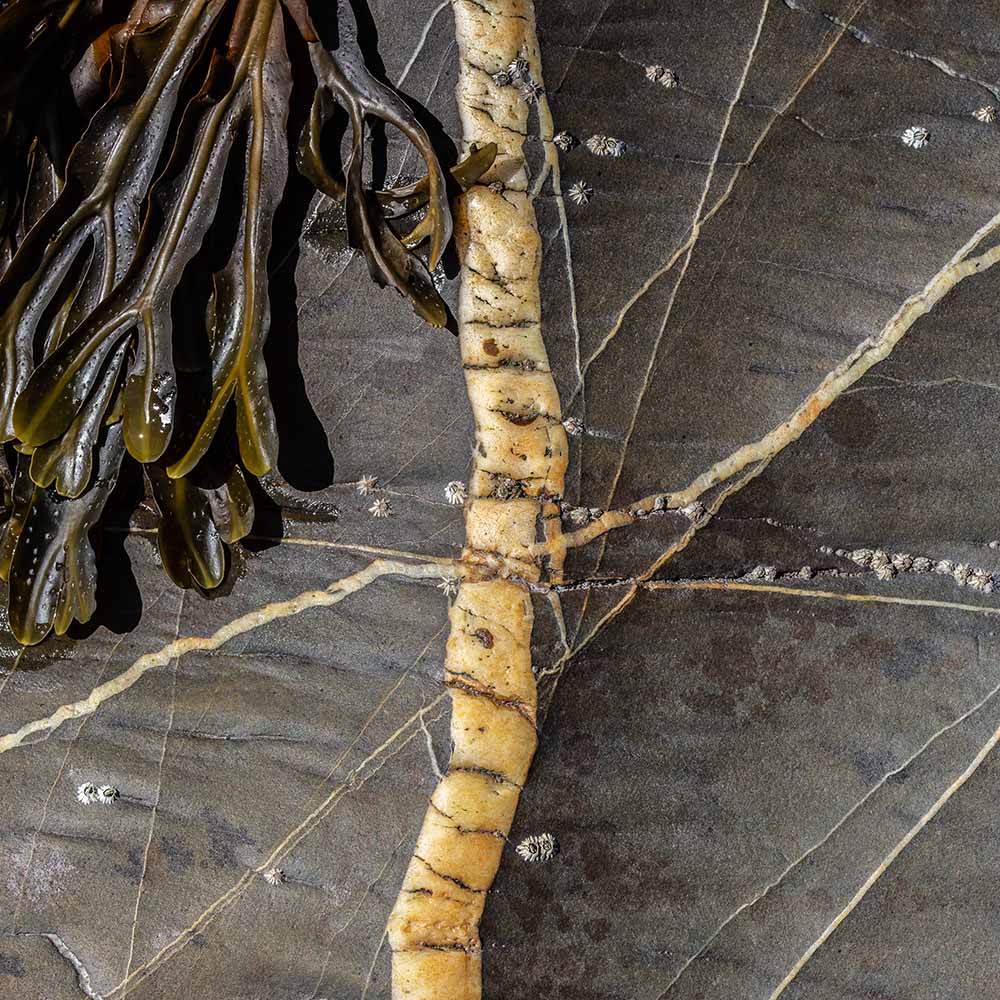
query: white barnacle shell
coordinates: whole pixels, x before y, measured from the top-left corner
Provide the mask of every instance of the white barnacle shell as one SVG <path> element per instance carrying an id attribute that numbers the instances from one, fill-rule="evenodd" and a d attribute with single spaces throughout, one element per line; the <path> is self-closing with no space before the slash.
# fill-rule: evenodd
<path id="1" fill-rule="evenodd" d="M 383 497 L 378 497 L 368 509 L 369 513 L 375 518 L 380 519 L 384 519 L 390 517 L 392 513 L 391 506 L 388 500 Z"/>
<path id="2" fill-rule="evenodd" d="M 585 146 L 595 156 L 606 156 L 619 157 L 623 155 L 626 147 L 623 141 L 614 137 L 601 134 L 595 134 L 586 140 Z"/>
<path id="3" fill-rule="evenodd" d="M 553 142 L 556 147 L 564 152 L 569 151 L 575 144 L 576 140 L 568 131 L 561 131 L 553 136 Z"/>
<path id="4" fill-rule="evenodd" d="M 926 557 L 918 556 L 913 559 L 911 568 L 913 572 L 920 573 L 925 573 L 929 572 L 934 568 L 934 564 L 932 560 Z"/>
<path id="5" fill-rule="evenodd" d="M 526 836 L 517 846 L 516 850 L 519 856 L 525 861 L 531 863 L 546 862 L 552 859 L 558 852 L 559 846 L 555 837 L 549 833 Z"/>
<path id="6" fill-rule="evenodd" d="M 526 101 L 531 102 L 536 101 L 541 97 L 544 92 L 543 87 L 530 79 L 521 84 L 520 90 L 522 95 Z"/>
<path id="7" fill-rule="evenodd" d="M 584 430 L 584 424 L 579 418 L 571 416 L 563 419 L 562 424 L 567 434 L 571 436 L 578 436 L 582 434 Z"/>
<path id="8" fill-rule="evenodd" d="M 374 475 L 369 474 L 365 474 L 357 481 L 356 486 L 357 492 L 363 496 L 367 496 L 377 488 L 378 480 Z"/>
<path id="9" fill-rule="evenodd" d="M 955 566 L 952 574 L 957 583 L 963 586 L 968 583 L 971 572 L 971 568 L 966 564 L 962 563 Z"/>
<path id="10" fill-rule="evenodd" d="M 118 788 L 112 785 L 103 785 L 98 787 L 96 800 L 103 804 L 108 805 L 115 803 L 120 797 L 120 793 Z"/>
<path id="11" fill-rule="evenodd" d="M 906 553 L 893 553 L 891 557 L 891 561 L 896 570 L 900 572 L 906 572 L 912 569 L 914 561 L 912 556 Z"/>
<path id="12" fill-rule="evenodd" d="M 520 56 L 511 61 L 506 70 L 512 81 L 520 82 L 528 78 L 530 73 L 530 65 L 527 59 Z"/>
<path id="13" fill-rule="evenodd" d="M 934 565 L 933 569 L 935 573 L 943 575 L 952 575 L 955 568 L 954 564 L 948 560 L 939 560 Z"/>
<path id="14" fill-rule="evenodd" d="M 448 503 L 455 506 L 460 506 L 465 503 L 468 496 L 468 492 L 465 484 L 460 481 L 451 481 L 444 487 L 444 494 Z"/>
<path id="15" fill-rule="evenodd" d="M 929 131 L 925 126 L 914 125 L 906 128 L 902 133 L 900 137 L 903 144 L 911 148 L 919 150 L 926 146 L 929 140 Z"/>
<path id="16" fill-rule="evenodd" d="M 264 872 L 262 878 L 270 885 L 278 885 L 283 883 L 287 880 L 284 871 L 279 868 L 271 868 Z"/>
<path id="17" fill-rule="evenodd" d="M 986 570 L 977 568 L 970 573 L 967 585 L 981 592 L 988 593 L 992 593 L 993 589 L 993 575 Z"/>
<path id="18" fill-rule="evenodd" d="M 442 576 L 440 581 L 436 586 L 446 597 L 451 598 L 457 596 L 459 588 L 459 581 L 456 577 Z"/>
<path id="19" fill-rule="evenodd" d="M 566 194 L 574 204 L 580 205 L 584 205 L 588 204 L 594 192 L 592 187 L 583 180 L 578 180 L 571 185 Z"/>
<path id="20" fill-rule="evenodd" d="M 990 124 L 996 121 L 997 117 L 997 110 L 995 106 L 991 104 L 987 104 L 976 109 L 973 113 L 973 117 L 979 121 L 986 124 Z"/>
<path id="21" fill-rule="evenodd" d="M 846 553 L 847 557 L 857 564 L 863 567 L 870 567 L 874 553 L 871 549 L 860 548 Z"/>
<path id="22" fill-rule="evenodd" d="M 98 801 L 98 795 L 99 791 L 97 785 L 88 781 L 80 784 L 77 788 L 76 793 L 76 797 L 79 802 L 83 804 L 91 804 Z"/>
<path id="23" fill-rule="evenodd" d="M 647 80 L 651 82 L 656 83 L 667 89 L 677 86 L 677 77 L 675 71 L 658 64 L 645 66 L 645 75 Z"/>
<path id="24" fill-rule="evenodd" d="M 694 526 L 699 526 L 705 522 L 709 516 L 708 512 L 703 503 L 696 500 L 681 508 L 679 512 L 687 518 Z"/>
<path id="25" fill-rule="evenodd" d="M 522 488 L 519 482 L 507 475 L 494 476 L 494 482 L 492 494 L 495 498 L 506 501 L 516 499 L 522 495 Z"/>
<path id="26" fill-rule="evenodd" d="M 589 508 L 583 507 L 574 507 L 569 509 L 568 514 L 568 518 L 573 524 L 580 525 L 586 525 L 591 520 L 591 513 Z"/>
<path id="27" fill-rule="evenodd" d="M 891 561 L 888 552 L 878 549 L 873 552 L 870 566 L 880 580 L 891 580 L 896 574 L 897 570 Z"/>

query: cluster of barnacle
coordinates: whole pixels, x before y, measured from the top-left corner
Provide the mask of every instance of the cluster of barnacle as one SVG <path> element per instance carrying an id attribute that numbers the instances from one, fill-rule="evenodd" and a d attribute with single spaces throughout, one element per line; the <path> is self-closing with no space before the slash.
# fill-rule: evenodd
<path id="1" fill-rule="evenodd" d="M 621 139 L 601 134 L 596 134 L 589 137 L 585 143 L 586 148 L 595 156 L 608 156 L 618 158 L 624 155 L 626 148 L 625 144 Z"/>
<path id="2" fill-rule="evenodd" d="M 555 857 L 559 850 L 559 843 L 550 832 L 528 836 L 518 843 L 516 851 L 523 860 L 530 863 L 546 862 Z"/>
<path id="3" fill-rule="evenodd" d="M 930 142 L 930 132 L 924 125 L 912 125 L 904 128 L 899 137 L 903 145 L 918 150 L 923 149 Z M 972 117 L 983 124 L 994 124 L 997 120 L 998 114 L 996 106 L 992 104 L 986 104 L 975 109 L 972 113 Z"/>
<path id="4" fill-rule="evenodd" d="M 571 523 L 578 526 L 584 526 L 592 521 L 600 518 L 604 512 L 602 509 L 594 507 L 576 506 L 566 504 L 562 504 L 562 512 Z"/>
<path id="5" fill-rule="evenodd" d="M 95 611 L 96 563 L 91 541 L 126 459 L 141 464 L 159 513 L 158 545 L 165 571 L 182 587 L 216 588 L 225 575 L 228 547 L 249 533 L 253 514 L 251 477 L 275 477 L 278 442 L 262 349 L 270 327 L 269 264 L 274 217 L 286 193 L 292 149 L 299 173 L 327 196 L 344 200 L 349 244 L 363 253 L 374 282 L 400 291 L 429 325 L 445 326 L 448 313 L 431 277 L 452 234 L 448 183 L 426 132 L 403 97 L 368 72 L 348 0 L 330 6 L 310 0 L 0 0 L 0 441 L 7 443 L 7 462 L 0 462 L 9 514 L 0 539 L 0 577 L 9 581 L 9 621 L 18 641 L 32 644 Z M 364 179 L 366 121 L 394 125 L 425 160 L 427 175 L 402 189 L 370 192 Z M 496 146 L 479 147 L 451 171 L 456 187 L 469 187 L 494 161 Z M 290 109 L 304 95 L 302 135 L 289 135 Z M 398 234 L 389 223 L 422 210 L 419 222 Z M 303 69 L 293 75 L 289 51 L 302 55 Z M 339 135 L 338 107 L 350 125 L 348 136 Z M 426 243 L 426 262 L 414 251 Z"/>
<path id="6" fill-rule="evenodd" d="M 77 800 L 82 804 L 89 804 L 98 803 L 108 805 L 115 803 L 120 797 L 120 793 L 117 787 L 109 784 L 97 784 L 89 781 L 79 784 L 76 793 Z"/>
<path id="7" fill-rule="evenodd" d="M 447 483 L 444 488 L 444 495 L 448 504 L 454 506 L 462 506 L 468 498 L 468 491 L 466 486 L 462 481 L 455 480 Z M 393 512 L 389 498 L 383 495 L 375 497 L 368 511 L 376 520 L 391 517 Z M 378 478 L 371 474 L 365 474 L 354 484 L 357 491 L 361 496 L 368 497 L 380 490 Z"/>
<path id="8" fill-rule="evenodd" d="M 992 573 L 985 569 L 945 559 L 938 560 L 923 556 L 914 556 L 908 553 L 892 552 L 879 548 L 858 548 L 852 550 L 822 546 L 819 550 L 825 555 L 836 555 L 874 573 L 879 580 L 888 581 L 904 573 L 928 574 L 932 573 L 949 577 L 961 586 L 966 586 L 983 593 L 993 593 L 995 580 Z M 842 574 L 836 569 L 816 570 L 808 565 L 792 572 L 780 572 L 775 566 L 762 564 L 754 567 L 744 574 L 743 580 L 772 582 L 779 579 L 795 578 L 808 580 L 818 576 L 837 576 Z"/>
<path id="9" fill-rule="evenodd" d="M 749 581 L 760 581 L 771 582 L 781 579 L 796 579 L 809 580 L 818 574 L 811 566 L 805 566 L 790 572 L 780 572 L 774 565 L 758 564 L 749 570 L 741 579 Z M 826 571 L 822 575 L 836 575 L 836 571 Z"/>
<path id="10" fill-rule="evenodd" d="M 517 86 L 525 100 L 530 103 L 537 100 L 544 92 L 542 86 L 533 78 L 528 60 L 522 56 L 518 56 L 507 66 L 493 74 L 493 80 L 499 86 Z"/>
<path id="11" fill-rule="evenodd" d="M 961 586 L 967 586 L 984 593 L 993 593 L 994 575 L 987 570 L 945 559 L 937 560 L 922 556 L 913 556 L 907 553 L 890 553 L 882 549 L 859 548 L 854 550 L 836 549 L 831 553 L 848 559 L 858 565 L 871 570 L 882 580 L 890 580 L 900 573 L 933 573 L 950 577 Z"/>

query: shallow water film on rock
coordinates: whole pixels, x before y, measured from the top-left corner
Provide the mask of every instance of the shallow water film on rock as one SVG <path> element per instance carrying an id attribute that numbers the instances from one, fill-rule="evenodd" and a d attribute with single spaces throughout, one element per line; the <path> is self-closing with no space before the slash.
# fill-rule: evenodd
<path id="1" fill-rule="evenodd" d="M 1000 993 L 995 954 L 998 821 L 1000 546 L 992 436 L 1000 369 L 994 306 L 1000 289 L 1000 16 L 991 4 L 796 0 L 714 2 L 273 0 L 0 0 L 0 431 L 4 440 L 3 628 L 0 632 L 0 995 L 17 999 L 535 1000 L 980 1000 Z"/>

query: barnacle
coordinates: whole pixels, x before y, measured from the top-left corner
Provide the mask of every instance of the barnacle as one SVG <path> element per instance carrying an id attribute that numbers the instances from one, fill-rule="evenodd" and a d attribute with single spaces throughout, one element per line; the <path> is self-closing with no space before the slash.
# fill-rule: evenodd
<path id="1" fill-rule="evenodd" d="M 111 785 L 103 785 L 98 787 L 97 792 L 96 801 L 106 805 L 115 803 L 120 797 L 120 793 L 118 787 Z"/>
<path id="2" fill-rule="evenodd" d="M 392 512 L 390 503 L 385 497 L 378 497 L 368 509 L 369 513 L 376 519 L 385 519 L 391 516 Z"/>
<path id="3" fill-rule="evenodd" d="M 589 203 L 594 193 L 593 188 L 586 182 L 582 180 L 578 180 L 571 185 L 567 193 L 568 196 L 572 202 L 578 205 L 585 205 Z"/>
<path id="4" fill-rule="evenodd" d="M 249 533 L 254 508 L 246 478 L 274 476 L 279 445 L 262 352 L 270 325 L 268 266 L 274 216 L 286 189 L 290 149 L 296 148 L 299 169 L 322 193 L 346 200 L 349 242 L 365 255 L 373 279 L 402 293 L 429 324 L 444 327 L 448 313 L 431 277 L 452 233 L 447 176 L 427 135 L 404 98 L 368 72 L 350 3 L 314 6 L 336 21 L 336 47 L 328 48 L 312 20 L 310 0 L 13 0 L 0 4 L 0 345 L 0 438 L 16 451 L 9 516 L 0 536 L 0 576 L 9 582 L 10 625 L 19 642 L 33 643 L 94 613 L 97 566 L 91 539 L 125 460 L 141 462 L 161 516 L 156 540 L 165 570 L 180 587 L 216 588 L 226 573 L 227 548 Z M 403 189 L 369 192 L 363 181 L 365 121 L 378 118 L 397 127 L 424 157 L 427 176 Z M 293 90 L 286 24 L 301 33 L 312 69 L 311 113 L 300 137 L 288 135 Z M 353 129 L 351 152 L 341 174 L 323 158 L 323 130 L 338 104 L 347 111 Z M 497 147 L 484 144 L 451 170 L 452 185 L 467 189 L 492 165 Z M 399 237 L 389 223 L 423 210 L 423 216 Z M 426 263 L 414 252 L 427 242 Z"/>
<path id="5" fill-rule="evenodd" d="M 76 793 L 77 800 L 82 804 L 92 804 L 98 800 L 99 792 L 98 786 L 89 781 L 81 783 L 77 788 Z"/>
<path id="6" fill-rule="evenodd" d="M 647 80 L 654 83 L 658 83 L 666 89 L 670 89 L 677 86 L 677 78 L 674 71 L 661 65 L 654 64 L 645 66 L 645 75 Z"/>
<path id="7" fill-rule="evenodd" d="M 554 135 L 552 141 L 559 149 L 565 152 L 573 148 L 576 142 L 575 138 L 568 131 L 560 131 Z"/>
<path id="8" fill-rule="evenodd" d="M 545 862 L 550 860 L 558 853 L 559 847 L 556 837 L 548 833 L 527 836 L 517 845 L 516 850 L 519 856 L 525 861 L 531 863 Z"/>
<path id="9" fill-rule="evenodd" d="M 929 140 L 929 132 L 927 128 L 923 126 L 908 126 L 902 133 L 900 138 L 903 144 L 914 149 L 921 149 L 926 146 Z"/>
<path id="10" fill-rule="evenodd" d="M 466 486 L 463 482 L 455 480 L 446 484 L 444 491 L 445 497 L 448 503 L 452 505 L 459 506 L 463 505 L 468 498 L 468 491 Z"/>
<path id="11" fill-rule="evenodd" d="M 586 148 L 595 156 L 604 157 L 608 156 L 615 157 L 620 157 L 624 155 L 626 149 L 625 144 L 621 139 L 601 134 L 595 134 L 588 138 L 585 143 Z"/>
<path id="12" fill-rule="evenodd" d="M 377 488 L 378 480 L 374 475 L 364 474 L 358 481 L 356 485 L 356 489 L 359 494 L 363 496 L 369 495 Z"/>

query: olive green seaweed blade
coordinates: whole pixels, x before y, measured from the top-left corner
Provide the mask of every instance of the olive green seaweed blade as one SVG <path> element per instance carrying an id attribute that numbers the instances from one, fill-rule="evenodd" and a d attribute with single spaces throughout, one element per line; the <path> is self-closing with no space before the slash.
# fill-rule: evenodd
<path id="1" fill-rule="evenodd" d="M 276 466 L 278 446 L 277 426 L 268 390 L 264 346 L 270 327 L 268 260 L 271 248 L 274 216 L 283 196 L 288 174 L 287 110 L 292 88 L 281 18 L 273 18 L 264 51 L 255 55 L 247 82 L 250 88 L 249 136 L 237 232 L 226 266 L 215 275 L 214 319 L 211 337 L 212 388 L 210 401 L 190 444 L 182 455 L 171 463 L 167 473 L 174 478 L 189 474 L 209 450 L 231 401 L 235 404 L 237 433 L 241 458 L 248 471 L 260 477 Z"/>
<path id="2" fill-rule="evenodd" d="M 94 462 L 94 452 L 106 413 L 118 384 L 127 346 L 123 343 L 110 360 L 102 377 L 92 395 L 63 434 L 35 448 L 31 455 L 30 466 L 31 479 L 40 487 L 54 486 L 61 495 L 73 498 L 80 496 L 90 484 Z"/>
<path id="3" fill-rule="evenodd" d="M 53 439 L 67 429 L 88 396 L 109 352 L 117 346 L 117 337 L 137 321 L 133 300 L 122 286 L 141 266 L 140 221 L 164 151 L 176 132 L 175 118 L 185 79 L 227 0 L 191 0 L 186 4 L 137 4 L 130 19 L 117 89 L 94 115 L 66 162 L 67 182 L 59 197 L 28 231 L 0 282 L 0 427 L 5 440 L 15 437 L 33 446 Z M 96 297 L 76 328 L 45 358 L 36 357 L 37 345 L 53 339 L 43 327 L 49 304 L 60 295 L 64 283 L 79 280 L 75 267 L 91 246 L 90 274 L 80 284 Z"/>
<path id="4" fill-rule="evenodd" d="M 13 410 L 13 427 L 18 440 L 30 446 L 42 445 L 65 433 L 96 388 L 109 357 L 119 346 L 132 325 L 134 317 L 128 313 L 117 314 L 111 303 L 93 323 L 78 331 L 67 339 L 34 370 L 15 402 Z"/>
<path id="5" fill-rule="evenodd" d="M 386 218 L 401 217 L 416 211 L 427 204 L 430 188 L 428 175 L 425 175 L 414 183 L 396 188 L 380 190 L 375 193 Z M 463 192 L 467 191 L 493 166 L 498 150 L 497 144 L 492 142 L 481 145 L 472 144 L 468 156 L 449 169 L 453 178 Z"/>
<path id="6" fill-rule="evenodd" d="M 347 170 L 347 196 L 345 210 L 350 245 L 363 249 L 371 278 L 381 287 L 392 286 L 409 300 L 415 312 L 432 327 L 442 328 L 447 324 L 447 309 L 427 268 L 419 257 L 407 250 L 393 232 L 379 210 L 375 197 L 363 189 L 363 125 L 357 119 L 355 123 L 354 146 Z"/>
<path id="7" fill-rule="evenodd" d="M 410 140 L 427 164 L 427 220 L 421 224 L 429 238 L 428 263 L 431 270 L 436 268 L 453 231 L 445 179 L 430 138 L 402 97 L 370 74 L 357 41 L 355 20 L 349 3 L 338 0 L 339 48 L 329 52 L 311 30 L 311 26 L 300 24 L 320 90 L 326 89 L 347 112 L 352 128 L 352 149 L 346 165 L 346 213 L 350 246 L 364 252 L 371 277 L 381 287 L 391 286 L 410 300 L 417 314 L 432 326 L 446 326 L 448 312 L 423 262 L 403 246 L 385 222 L 377 198 L 365 191 L 363 179 L 365 120 L 371 118 L 391 124 Z M 320 133 L 333 112 L 332 101 L 316 99 L 300 145 L 300 164 L 319 189 L 333 194 L 326 179 L 333 174 L 322 161 Z"/>
<path id="8" fill-rule="evenodd" d="M 195 487 L 187 477 L 171 478 L 157 465 L 146 467 L 155 500 L 160 512 L 160 520 L 157 530 L 157 546 L 165 571 L 176 585 L 185 589 L 197 587 L 207 590 L 213 589 L 221 583 L 225 574 L 226 561 L 224 544 L 212 518 L 207 498 Z"/>
<path id="9" fill-rule="evenodd" d="M 321 143 L 322 131 L 325 124 L 333 115 L 335 103 L 331 94 L 324 87 L 316 91 L 310 111 L 310 116 L 301 134 L 296 156 L 296 165 L 298 170 L 317 190 L 338 201 L 343 199 L 346 193 L 344 185 L 330 170 L 324 158 Z"/>
<path id="10" fill-rule="evenodd" d="M 23 645 L 37 644 L 53 630 L 62 635 L 74 621 L 87 622 L 96 610 L 97 565 L 89 534 L 97 524 L 117 479 L 124 449 L 120 424 L 108 428 L 98 451 L 96 475 L 90 488 L 77 499 L 62 497 L 55 490 L 33 486 L 28 475 L 28 456 L 21 456 L 15 476 L 15 506 L 0 545 L 3 574 L 9 585 L 8 609 L 9 623 L 15 638 Z"/>
<path id="11" fill-rule="evenodd" d="M 226 544 L 232 544 L 249 533 L 253 517 L 252 499 L 241 472 L 236 466 L 220 485 L 212 487 L 201 486 L 190 476 L 173 478 L 159 465 L 150 465 L 146 469 L 161 516 L 157 532 L 157 544 L 164 568 L 175 584 L 186 589 L 197 587 L 207 591 L 217 587 L 224 579 L 226 568 Z"/>

